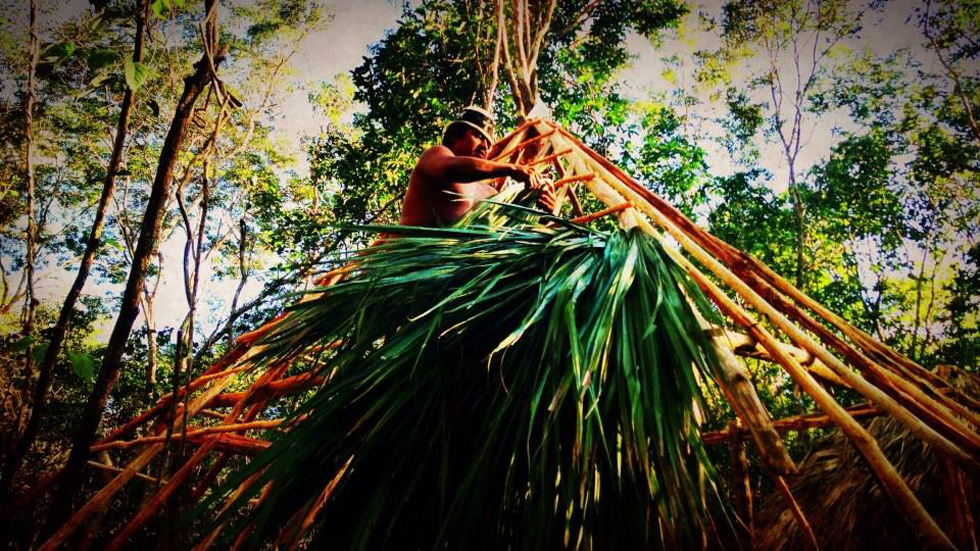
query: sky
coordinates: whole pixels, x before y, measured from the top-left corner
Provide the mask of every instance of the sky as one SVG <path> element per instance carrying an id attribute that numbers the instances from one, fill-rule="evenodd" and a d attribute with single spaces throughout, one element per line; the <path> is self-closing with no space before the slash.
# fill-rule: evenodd
<path id="1" fill-rule="evenodd" d="M 318 81 L 331 81 L 336 74 L 348 72 L 360 64 L 369 51 L 369 46 L 382 39 L 386 31 L 394 26 L 402 10 L 402 3 L 385 0 L 346 0 L 327 3 L 333 18 L 323 31 L 309 36 L 294 58 L 294 92 L 285 99 L 272 122 L 278 136 L 298 152 L 300 174 L 304 172 L 305 161 L 301 151 L 301 139 L 316 133 L 320 123 L 309 105 L 306 94 Z M 668 33 L 658 46 L 638 35 L 630 35 L 626 43 L 635 56 L 629 68 L 620 75 L 626 95 L 639 99 L 670 93 L 673 86 L 664 76 L 664 57 L 675 55 L 684 63 L 675 74 L 683 85 L 693 82 L 693 51 L 718 46 L 714 34 L 698 31 L 697 14 L 718 18 L 721 12 L 721 0 L 708 0 L 692 5 L 691 14 L 676 33 Z M 909 19 L 916 4 L 909 0 L 897 0 L 887 4 L 886 9 L 869 15 L 864 30 L 845 46 L 854 50 L 868 48 L 883 55 L 901 48 L 910 48 L 918 52 L 927 69 L 936 62 L 923 50 L 921 37 Z M 842 113 L 829 113 L 805 127 L 809 138 L 800 158 L 800 166 L 807 167 L 825 157 L 834 141 L 834 131 L 848 126 L 848 118 Z M 710 101 L 706 89 L 697 94 L 699 102 L 689 113 L 694 125 L 692 133 L 711 133 L 717 126 L 711 119 L 722 114 L 723 103 Z M 74 276 L 74 268 L 52 267 L 40 275 L 39 292 L 41 296 L 62 297 Z M 761 163 L 773 174 L 772 185 L 777 191 L 785 187 L 787 170 L 778 143 L 761 143 Z M 44 8 L 42 18 L 49 24 L 89 8 L 86 0 L 53 3 L 40 0 Z M 187 310 L 184 300 L 157 300 L 157 326 L 176 325 Z M 728 174 L 737 168 L 720 146 L 706 140 L 698 143 L 707 150 L 707 160 L 714 174 Z M 166 270 L 158 297 L 183 296 L 179 270 Z M 183 237 L 178 235 L 162 247 L 168 265 L 179 265 Z M 201 279 L 212 287 L 212 301 L 228 301 L 234 290 L 234 282 L 228 282 L 228 288 L 216 288 L 205 273 Z M 4 0 L 8 25 L 23 14 L 23 0 Z M 259 291 L 258 283 L 246 288 L 244 299 Z M 109 288 L 90 285 L 90 292 L 105 292 Z"/>

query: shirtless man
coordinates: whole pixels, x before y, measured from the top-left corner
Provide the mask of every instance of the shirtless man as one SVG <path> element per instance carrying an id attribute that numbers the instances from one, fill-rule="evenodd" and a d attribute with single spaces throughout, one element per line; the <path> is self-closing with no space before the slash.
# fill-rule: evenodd
<path id="1" fill-rule="evenodd" d="M 465 215 L 478 201 L 495 195 L 500 191 L 485 181 L 499 177 L 509 177 L 533 189 L 542 189 L 538 204 L 550 211 L 554 208 L 555 196 L 550 184 L 544 184 L 536 172 L 529 167 L 487 160 L 486 156 L 493 140 L 493 116 L 482 108 L 470 106 L 466 108 L 457 120 L 450 123 L 445 129 L 441 145 L 431 147 L 423 153 L 412 172 L 402 208 L 400 224 L 411 226 L 442 226 L 454 223 Z"/>

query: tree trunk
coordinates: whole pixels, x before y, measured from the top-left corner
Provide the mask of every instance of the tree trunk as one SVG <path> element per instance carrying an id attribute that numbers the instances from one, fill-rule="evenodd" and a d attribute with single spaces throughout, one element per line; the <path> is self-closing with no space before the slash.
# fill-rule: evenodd
<path id="1" fill-rule="evenodd" d="M 39 56 L 36 17 L 36 0 L 29 0 L 29 24 L 28 75 L 24 105 L 24 124 L 25 152 L 24 164 L 27 199 L 27 223 L 25 271 L 26 275 L 25 314 L 23 328 L 25 338 L 29 338 L 33 335 L 37 300 L 35 296 L 34 279 L 36 234 L 37 230 L 34 223 L 35 205 L 33 114 L 36 90 L 35 74 Z M 33 441 L 30 431 L 30 420 L 27 427 L 12 451 L 0 477 L 0 499 L 4 499 L 9 492 L 14 474 L 20 463 L 22 442 L 30 438 L 29 443 Z M 26 347 L 23 373 L 24 385 L 21 401 L 13 434 L 19 434 L 27 403 L 26 396 L 33 374 L 34 369 L 32 344 Z M 37 416 L 37 400 L 31 413 L 31 422 Z"/>
<path id="2" fill-rule="evenodd" d="M 239 220 L 239 228 L 240 232 L 238 253 L 239 271 L 240 279 L 231 303 L 230 311 L 233 316 L 238 307 L 238 302 L 242 291 L 247 283 L 249 272 L 246 262 L 247 238 L 247 225 L 244 216 Z M 230 318 L 230 323 L 227 334 L 227 347 L 229 351 L 233 348 L 235 335 L 233 324 L 234 320 Z"/>
<path id="3" fill-rule="evenodd" d="M 85 250 L 74 282 L 65 299 L 43 360 L 35 390 L 32 412 L 23 435 L 4 466 L 0 495 L 5 497 L 24 457 L 36 439 L 55 364 L 65 340 L 72 313 L 90 272 L 96 252 L 100 245 L 109 201 L 114 191 L 115 181 L 121 162 L 133 100 L 133 91 L 127 87 L 122 101 L 117 130 L 102 192 Z M 137 15 L 135 43 L 132 59 L 136 62 L 142 61 L 143 35 L 149 4 L 144 4 Z"/>
<path id="4" fill-rule="evenodd" d="M 789 158 L 789 189 L 796 225 L 796 263 L 795 284 L 798 289 L 806 293 L 806 279 L 805 252 L 806 235 L 805 216 L 805 210 L 799 190 L 795 174 L 795 158 Z"/>
<path id="5" fill-rule="evenodd" d="M 152 290 L 145 289 L 143 295 L 142 300 L 146 334 L 147 356 L 147 364 L 146 368 L 147 380 L 150 384 L 155 384 L 158 359 L 157 333 L 155 324 L 154 309 L 154 304 L 163 268 L 163 256 L 158 250 L 156 254 L 158 265 L 157 276 Z"/>
<path id="6" fill-rule="evenodd" d="M 84 468 L 112 387 L 118 378 L 125 346 L 138 313 L 140 297 L 144 287 L 147 269 L 156 246 L 165 212 L 164 207 L 171 191 L 174 169 L 193 114 L 196 101 L 211 79 L 211 57 L 207 50 L 212 50 L 215 67 L 220 62 L 224 52 L 217 52 L 217 31 L 214 0 L 205 0 L 206 21 L 205 52 L 195 65 L 193 74 L 185 78 L 184 89 L 176 107 L 172 122 L 161 151 L 156 174 L 141 226 L 140 234 L 119 314 L 108 343 L 95 385 L 85 407 L 60 484 L 54 495 L 52 508 L 47 520 L 46 533 L 52 533 L 67 520 L 71 512 L 73 499 L 81 488 L 84 477 Z"/>

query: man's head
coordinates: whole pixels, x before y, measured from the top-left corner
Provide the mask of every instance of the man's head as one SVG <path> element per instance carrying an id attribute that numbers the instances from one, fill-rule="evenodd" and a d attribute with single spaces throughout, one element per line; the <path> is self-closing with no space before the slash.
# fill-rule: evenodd
<path id="1" fill-rule="evenodd" d="M 443 135 L 442 144 L 452 150 L 456 155 L 480 157 L 484 157 L 493 141 L 494 122 L 492 114 L 481 108 L 474 106 L 469 106 L 463 110 L 456 120 L 452 121 L 446 128 Z"/>

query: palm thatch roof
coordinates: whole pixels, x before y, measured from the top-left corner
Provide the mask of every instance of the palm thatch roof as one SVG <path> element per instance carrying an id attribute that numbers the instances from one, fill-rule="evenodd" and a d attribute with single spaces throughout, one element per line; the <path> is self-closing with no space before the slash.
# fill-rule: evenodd
<path id="1" fill-rule="evenodd" d="M 882 490 L 860 456 L 844 435 L 836 431 L 819 443 L 799 465 L 800 473 L 792 478 L 789 486 L 823 548 L 847 551 L 914 549 L 921 547 L 920 536 L 905 521 L 890 499 Z M 940 526 L 961 549 L 976 549 L 976 526 L 963 525 L 963 519 L 980 519 L 980 478 L 969 475 L 937 454 L 895 419 L 878 417 L 868 422 L 868 430 L 879 443 L 883 451 Z M 758 549 L 785 551 L 806 548 L 809 537 L 793 517 L 779 494 L 766 494 L 759 503 L 754 543 Z M 949 378 L 957 388 L 973 398 L 980 398 L 980 377 L 949 367 L 953 374 Z"/>
<path id="2" fill-rule="evenodd" d="M 711 356 L 711 362 L 701 362 L 700 377 L 714 382 L 731 405 L 801 525 L 808 524 L 784 478 L 798 471 L 769 415 L 758 398 L 738 354 L 760 358 L 779 364 L 853 446 L 884 496 L 926 545 L 951 549 L 955 544 L 913 490 L 916 486 L 882 450 L 886 447 L 826 390 L 827 383 L 847 386 L 944 460 L 967 473 L 980 473 L 980 402 L 860 330 L 810 298 L 763 264 L 716 238 L 562 128 L 547 120 L 529 120 L 493 146 L 490 156 L 554 172 L 560 200 L 558 218 L 573 217 L 580 226 L 602 216 L 614 216 L 626 235 L 642 234 L 643 258 L 658 258 L 675 282 L 669 286 L 685 298 L 671 310 L 688 317 L 667 334 L 688 334 L 698 344 L 688 357 Z M 233 545 L 257 542 L 253 533 L 297 544 L 331 505 L 335 489 L 352 479 L 344 442 L 337 443 L 318 485 L 303 494 L 299 509 L 274 522 L 267 522 L 278 513 L 263 504 L 285 488 L 300 488 L 271 479 L 261 467 L 293 430 L 303 430 L 330 401 L 282 419 L 270 414 L 277 399 L 319 387 L 321 398 L 337 390 L 332 381 L 350 381 L 333 370 L 322 371 L 323 358 L 347 357 L 353 362 L 373 353 L 364 344 L 398 342 L 402 330 L 390 324 L 371 341 L 355 338 L 357 326 L 316 325 L 338 339 L 332 342 L 313 339 L 296 323 L 309 305 L 332 293 L 331 286 L 350 276 L 353 285 L 364 285 L 364 258 L 324 276 L 316 293 L 305 294 L 298 305 L 263 327 L 237 340 L 237 345 L 198 378 L 131 421 L 108 432 L 91 451 L 115 453 L 116 475 L 85 502 L 42 548 L 55 549 L 108 505 L 123 486 L 145 474 L 146 467 L 176 439 L 194 447 L 195 452 L 176 467 L 138 510 L 107 536 L 107 549 L 124 548 L 176 493 L 189 488 L 193 499 L 209 498 L 218 511 L 237 511 L 231 516 L 221 516 L 197 549 L 215 545 L 227 521 L 233 525 Z M 692 470 L 650 470 L 635 480 L 621 477 L 622 470 L 602 475 L 623 482 L 652 485 L 663 472 L 675 472 L 661 483 L 700 492 L 700 496 L 641 492 L 638 501 L 659 509 L 671 499 L 686 500 L 704 509 L 708 485 L 676 482 L 697 479 L 708 464 L 698 459 L 699 433 L 660 431 L 651 442 L 636 440 L 636 450 L 657 450 L 635 466 L 642 467 L 655 456 L 667 457 L 682 434 L 691 444 L 672 460 L 677 467 L 693 456 Z M 611 425 L 594 425 L 616 431 L 593 441 L 606 448 L 608 466 L 621 465 L 631 433 L 629 418 Z M 590 491 L 587 471 L 573 465 L 552 474 L 557 488 L 568 474 L 579 474 L 580 487 L 564 497 L 571 500 L 613 490 L 596 482 Z M 545 230 L 522 229 L 526 243 L 546 243 L 562 232 L 582 232 L 545 215 L 541 220 L 554 226 Z M 650 541 L 649 533 L 675 533 L 658 529 L 669 515 L 663 511 L 640 522 L 641 541 Z M 565 366 L 574 364 L 576 339 L 566 339 L 550 350 Z M 228 477 L 226 466 L 241 457 L 256 457 L 241 475 Z M 573 532 L 542 547 L 589 545 Z M 607 206 L 591 215 L 582 211 L 584 192 Z M 697 399 L 691 391 L 669 415 L 682 415 Z M 563 392 L 560 385 L 545 390 L 540 403 L 553 403 Z M 569 516 L 584 519 L 591 502 L 570 506 Z M 179 400 L 171 438 L 166 428 L 172 399 Z M 619 342 L 617 366 L 632 352 L 627 340 Z M 713 516 L 694 524 L 718 532 Z M 594 410 L 585 408 L 568 419 L 587 420 Z M 574 395 L 579 409 L 589 402 L 588 392 Z M 689 307 L 702 293 L 710 307 Z M 522 502 L 522 495 L 510 493 L 502 503 Z M 423 322 L 416 329 L 449 331 Z M 548 271 L 539 271 L 538 284 L 546 285 Z M 374 506 L 372 514 L 388 514 L 392 509 Z M 629 324 L 646 326 L 654 320 L 645 317 Z M 604 246 L 626 239 L 603 236 Z M 688 361 L 679 373 L 697 374 Z M 463 241 L 474 237 L 463 232 L 453 237 Z M 628 255 L 614 264 L 622 272 Z M 669 414 L 647 410 L 641 416 Z M 555 495 L 544 484 L 541 495 Z M 646 307 L 651 313 L 659 292 Z M 647 360 L 635 369 L 651 369 Z M 565 306 L 575 315 L 574 300 Z M 231 390 L 244 382 L 247 390 Z M 616 522 L 607 512 L 604 522 Z M 401 296 L 387 297 L 393 305 Z"/>

